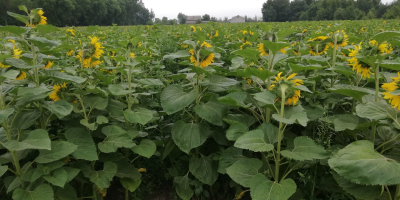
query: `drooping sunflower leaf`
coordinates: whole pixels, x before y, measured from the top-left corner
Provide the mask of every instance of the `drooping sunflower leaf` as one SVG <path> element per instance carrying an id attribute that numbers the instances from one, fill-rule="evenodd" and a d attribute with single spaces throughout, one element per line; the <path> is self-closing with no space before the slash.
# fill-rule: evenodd
<path id="1" fill-rule="evenodd" d="M 51 140 L 50 140 L 48 132 L 42 129 L 37 129 L 35 130 L 30 132 L 27 138 L 24 140 L 20 142 L 16 140 L 12 140 L 7 142 L 3 144 L 4 147 L 11 151 L 19 151 L 27 149 L 41 149 L 50 150 L 51 148 Z"/>
<path id="2" fill-rule="evenodd" d="M 259 173 L 252 177 L 251 182 L 250 188 L 251 190 L 251 196 L 253 200 L 286 200 L 290 198 L 296 191 L 297 186 L 295 182 L 291 179 L 286 179 L 279 182 L 279 183 L 268 180 L 263 174 Z"/>
<path id="3" fill-rule="evenodd" d="M 152 141 L 147 139 L 143 139 L 140 143 L 140 144 L 131 148 L 132 151 L 138 154 L 147 158 L 149 158 L 155 153 L 156 149 L 156 144 Z"/>
<path id="4" fill-rule="evenodd" d="M 359 199 L 369 200 L 373 200 L 378 199 L 381 195 L 382 190 L 382 186 L 367 186 L 353 183 L 343 177 L 339 176 L 336 172 L 332 172 L 332 174 L 334 178 L 339 185 L 341 187 L 348 193 Z"/>
<path id="5" fill-rule="evenodd" d="M 228 112 L 229 107 L 219 102 L 214 98 L 205 104 L 200 105 L 196 105 L 194 108 L 197 114 L 202 118 L 211 123 L 215 125 L 223 126 L 224 125 L 223 118 Z"/>
<path id="6" fill-rule="evenodd" d="M 54 193 L 52 187 L 46 184 L 42 184 L 32 191 L 27 191 L 19 188 L 14 191 L 12 197 L 15 200 L 54 200 Z"/>
<path id="7" fill-rule="evenodd" d="M 203 156 L 199 158 L 191 158 L 189 162 L 189 169 L 192 174 L 203 183 L 206 184 L 210 185 L 210 186 L 214 184 L 218 177 L 217 165 L 213 161 L 210 156 L 207 157 Z"/>
<path id="8" fill-rule="evenodd" d="M 161 94 L 161 104 L 166 113 L 170 115 L 179 111 L 186 107 L 192 102 L 196 99 L 196 92 L 193 90 L 188 93 L 184 92 L 182 87 L 179 85 L 171 85 L 167 87 L 166 87 Z"/>
<path id="9" fill-rule="evenodd" d="M 190 150 L 199 146 L 203 144 L 206 140 L 209 134 L 209 126 L 205 123 L 198 123 L 200 124 L 192 123 L 186 123 L 182 121 L 179 121 L 175 122 L 172 128 L 172 137 L 176 145 L 184 152 L 188 154 L 189 154 Z"/>
<path id="10" fill-rule="evenodd" d="M 183 199 L 181 200 L 190 200 L 193 195 L 194 195 L 194 191 L 193 190 L 190 186 L 190 181 L 191 181 L 188 176 L 188 173 L 186 176 L 182 177 L 177 176 L 177 177 L 174 178 L 174 183 L 176 187 L 176 191 L 179 197 Z"/>
<path id="11" fill-rule="evenodd" d="M 233 180 L 239 184 L 245 187 L 250 187 L 252 177 L 257 174 L 259 169 L 262 167 L 262 163 L 260 160 L 253 158 L 244 158 L 237 161 L 229 167 L 226 169 L 227 173 L 232 179 Z"/>
<path id="12" fill-rule="evenodd" d="M 237 139 L 237 140 L 234 145 L 234 146 L 239 148 L 246 149 L 257 152 L 265 152 L 270 151 L 274 149 L 274 145 L 270 143 L 267 134 L 261 130 L 257 129 L 246 133 Z"/>
<path id="13" fill-rule="evenodd" d="M 221 155 L 220 160 L 219 158 L 218 172 L 224 174 L 226 174 L 226 168 L 230 167 L 233 164 L 237 161 L 243 158 L 246 158 L 242 155 L 242 151 L 244 150 L 234 147 L 230 147 L 226 149 L 225 149 Z"/>
<path id="14" fill-rule="evenodd" d="M 40 153 L 39 156 L 34 160 L 38 163 L 49 163 L 63 158 L 72 153 L 76 150 L 78 146 L 73 144 L 69 142 L 63 141 L 53 141 L 51 144 L 51 150 L 39 150 Z"/>
<path id="15" fill-rule="evenodd" d="M 75 158 L 80 159 L 82 159 L 90 161 L 98 160 L 97 152 L 95 144 L 91 136 L 90 135 L 89 131 L 86 130 L 81 128 L 70 128 L 72 129 L 68 129 L 65 133 L 65 136 L 68 141 L 78 146 L 76 151 L 72 154 Z"/>
<path id="16" fill-rule="evenodd" d="M 292 150 L 284 150 L 281 152 L 282 156 L 292 159 L 302 161 L 307 160 L 320 159 L 324 159 L 329 157 L 328 153 L 327 152 L 324 148 L 323 146 L 318 145 L 311 139 L 305 136 L 301 136 L 303 137 L 299 137 L 295 138 L 294 143 L 294 149 Z"/>

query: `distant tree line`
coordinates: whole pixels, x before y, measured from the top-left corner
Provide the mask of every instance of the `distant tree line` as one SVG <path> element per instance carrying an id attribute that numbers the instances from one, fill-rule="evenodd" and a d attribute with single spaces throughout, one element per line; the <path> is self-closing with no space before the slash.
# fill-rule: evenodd
<path id="1" fill-rule="evenodd" d="M 42 8 L 48 20 L 48 23 L 57 26 L 76 26 L 99 25 L 110 25 L 114 24 L 123 25 L 135 25 L 151 23 L 155 15 L 153 11 L 146 8 L 142 0 L 0 0 L 0 25 L 21 25 L 21 22 L 15 20 L 7 14 L 7 11 L 24 14 L 23 10 L 19 12 L 18 5 L 24 5 L 29 9 Z"/>
<path id="2" fill-rule="evenodd" d="M 301 21 L 335 20 L 358 20 L 365 19 L 363 20 L 379 18 L 390 19 L 400 18 L 400 2 L 397 0 L 390 4 L 382 4 L 380 0 L 303 0 L 269 0 L 264 3 L 262 9 L 263 21 L 270 22 Z"/>

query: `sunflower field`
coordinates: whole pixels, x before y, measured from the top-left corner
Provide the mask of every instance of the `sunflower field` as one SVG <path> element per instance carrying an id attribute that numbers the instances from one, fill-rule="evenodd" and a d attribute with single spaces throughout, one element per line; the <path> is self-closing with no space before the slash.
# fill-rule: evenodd
<path id="1" fill-rule="evenodd" d="M 228 24 L 212 23 L 199 25 L 107 27 L 90 26 L 86 27 L 58 28 L 47 24 L 46 12 L 40 9 L 29 10 L 24 6 L 20 6 L 21 14 L 11 13 L 23 26 L 0 26 L 0 200 L 6 200 L 151 199 L 151 195 L 168 187 L 171 199 L 195 200 L 206 199 L 235 199 L 274 200 L 320 199 L 347 200 L 363 199 L 400 200 L 400 56 L 400 22 L 383 20 Z"/>

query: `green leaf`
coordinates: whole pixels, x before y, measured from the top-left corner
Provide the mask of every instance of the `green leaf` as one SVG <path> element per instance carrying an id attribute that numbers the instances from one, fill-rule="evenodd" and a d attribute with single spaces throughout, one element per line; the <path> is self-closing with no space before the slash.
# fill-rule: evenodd
<path id="1" fill-rule="evenodd" d="M 25 15 L 15 14 L 17 13 L 9 12 L 7 10 L 7 14 L 24 23 L 25 24 L 27 24 L 29 21 L 29 17 Z"/>
<path id="2" fill-rule="evenodd" d="M 54 161 L 59 160 L 67 156 L 72 153 L 76 150 L 78 146 L 66 141 L 53 141 L 51 144 L 51 150 L 39 150 L 39 156 L 34 160 L 38 163 L 49 163 Z"/>
<path id="3" fill-rule="evenodd" d="M 128 121 L 131 123 L 138 123 L 144 125 L 148 123 L 153 117 L 153 113 L 149 110 L 144 108 L 138 108 L 134 110 L 136 111 L 129 110 L 125 110 L 123 113 L 123 114 L 127 120 Z"/>
<path id="4" fill-rule="evenodd" d="M 99 115 L 96 117 L 96 123 L 99 124 L 107 124 L 109 122 L 107 118 L 105 116 Z"/>
<path id="5" fill-rule="evenodd" d="M 250 60 L 253 61 L 257 61 L 259 57 L 260 54 L 261 53 L 256 50 L 250 49 L 243 49 L 241 50 L 233 51 L 232 54 L 237 55 Z"/>
<path id="6" fill-rule="evenodd" d="M 274 145 L 269 143 L 268 137 L 266 133 L 265 133 L 261 130 L 254 130 L 245 134 L 238 138 L 234 145 L 234 146 L 239 148 L 246 149 L 256 152 L 265 152 L 270 151 L 274 149 Z"/>
<path id="7" fill-rule="evenodd" d="M 152 141 L 147 139 L 143 139 L 140 143 L 140 144 L 131 148 L 132 151 L 138 154 L 147 158 L 149 158 L 155 153 L 156 149 L 156 144 Z"/>
<path id="8" fill-rule="evenodd" d="M 41 87 L 38 88 L 34 87 L 22 87 L 18 88 L 17 96 L 19 97 L 23 97 L 27 96 L 28 97 L 34 95 L 41 94 L 51 91 L 47 88 Z"/>
<path id="9" fill-rule="evenodd" d="M 165 60 L 166 59 L 173 59 L 187 57 L 191 56 L 191 55 L 188 51 L 184 50 L 180 50 L 176 52 L 168 55 L 164 55 L 163 59 Z"/>
<path id="10" fill-rule="evenodd" d="M 218 98 L 218 101 L 225 104 L 238 107 L 248 107 L 251 105 L 245 105 L 245 101 L 247 97 L 247 93 L 245 92 L 232 92 L 234 93 L 229 93 L 228 95 L 221 97 Z"/>
<path id="11" fill-rule="evenodd" d="M 41 49 L 45 49 L 46 47 L 53 48 L 58 46 L 61 45 L 61 41 L 55 40 L 50 40 L 46 38 L 42 37 L 31 37 L 26 39 L 31 42 Z"/>
<path id="12" fill-rule="evenodd" d="M 20 5 L 19 7 L 18 5 L 19 10 L 21 10 L 25 12 L 27 14 L 29 14 L 27 9 L 25 5 Z"/>
<path id="13" fill-rule="evenodd" d="M 246 158 L 242 155 L 242 151 L 244 150 L 234 147 L 230 147 L 226 149 L 222 152 L 222 153 L 219 160 L 218 171 L 219 173 L 226 174 L 226 169 L 239 160 L 243 158 Z"/>
<path id="14" fill-rule="evenodd" d="M 205 104 L 195 106 L 194 109 L 196 112 L 196 114 L 205 120 L 215 125 L 222 126 L 224 125 L 223 118 L 228 112 L 229 107 L 219 102 L 214 98 L 213 98 Z"/>
<path id="15" fill-rule="evenodd" d="M 164 84 L 158 79 L 152 79 L 148 78 L 146 79 L 136 79 L 135 81 L 144 85 L 153 86 L 164 86 Z"/>
<path id="16" fill-rule="evenodd" d="M 232 165 L 226 169 L 228 175 L 237 183 L 245 187 L 250 187 L 252 177 L 258 173 L 258 170 L 263 166 L 262 161 L 259 160 L 254 158 L 244 158 L 239 160 Z"/>
<path id="17" fill-rule="evenodd" d="M 375 92 L 372 90 L 368 89 L 350 85 L 336 85 L 332 88 L 328 89 L 330 91 L 352 97 L 357 100 L 357 101 L 362 102 L 362 97 L 368 94 L 373 94 L 374 96 Z"/>
<path id="18" fill-rule="evenodd" d="M 376 40 L 378 43 L 379 44 L 383 43 L 382 42 L 390 40 L 391 38 L 400 36 L 400 33 L 399 32 L 391 31 L 384 31 L 386 32 L 382 32 L 377 34 L 373 36 L 372 36 L 371 40 Z"/>
<path id="19" fill-rule="evenodd" d="M 262 92 L 254 94 L 254 99 L 255 99 L 267 105 L 273 105 L 275 104 L 276 94 L 274 92 L 270 91 L 264 91 L 266 92 Z"/>
<path id="20" fill-rule="evenodd" d="M 254 124 L 256 120 L 254 117 L 246 114 L 228 114 L 224 119 L 224 121 L 232 125 L 232 124 L 239 123 L 243 123 L 247 125 L 248 126 L 250 126 Z"/>
<path id="21" fill-rule="evenodd" d="M 4 175 L 5 171 L 6 173 L 8 169 L 8 166 L 0 166 L 0 177 Z"/>
<path id="22" fill-rule="evenodd" d="M 278 127 L 274 126 L 273 124 L 267 123 L 263 123 L 256 129 L 262 130 L 266 136 L 265 140 L 269 143 L 272 144 L 274 144 L 278 142 L 278 137 L 279 131 Z"/>
<path id="23" fill-rule="evenodd" d="M 276 34 L 277 38 L 277 40 L 281 41 L 286 37 L 296 32 L 296 30 L 294 29 L 283 29 L 281 30 Z"/>
<path id="24" fill-rule="evenodd" d="M 77 84 L 81 84 L 85 82 L 86 80 L 86 78 L 84 78 L 77 76 L 69 75 L 66 73 L 54 71 L 48 70 L 43 71 L 47 76 L 52 77 L 63 80 L 71 81 L 77 83 Z"/>
<path id="25" fill-rule="evenodd" d="M 19 188 L 14 191 L 12 196 L 13 200 L 54 200 L 54 193 L 52 187 L 46 184 L 42 184 L 39 186 L 34 190 L 32 191 L 27 191 Z"/>
<path id="26" fill-rule="evenodd" d="M 377 120 L 384 119 L 388 117 L 395 119 L 397 118 L 397 112 L 384 102 L 368 102 L 365 104 L 360 104 L 356 106 L 356 112 L 359 117 L 366 118 L 372 120 Z"/>
<path id="27" fill-rule="evenodd" d="M 342 188 L 348 193 L 352 195 L 358 199 L 370 200 L 374 200 L 379 198 L 381 195 L 382 190 L 382 186 L 367 186 L 353 183 L 343 177 L 339 176 L 336 172 L 332 172 L 332 174 L 334 178 L 340 187 Z"/>
<path id="28" fill-rule="evenodd" d="M 209 131 L 209 126 L 205 123 L 198 123 L 200 124 L 192 123 L 186 123 L 180 120 L 175 122 L 172 128 L 172 137 L 176 145 L 184 152 L 188 154 L 189 154 L 190 150 L 194 148 L 198 147 L 204 143 L 208 137 L 210 130 Z"/>
<path id="29" fill-rule="evenodd" d="M 67 173 L 67 182 L 68 182 L 72 181 L 79 173 L 80 171 L 80 169 L 73 168 L 69 167 L 63 167 L 63 168 Z"/>
<path id="30" fill-rule="evenodd" d="M 298 72 L 308 70 L 317 70 L 325 68 L 320 65 L 305 65 L 299 64 L 289 63 L 289 65 L 292 70 L 292 72 Z"/>
<path id="31" fill-rule="evenodd" d="M 14 109 L 12 108 L 7 108 L 9 109 L 0 110 L 0 122 L 3 122 L 3 120 L 8 118 L 12 113 L 13 115 Z"/>
<path id="32" fill-rule="evenodd" d="M 54 32 L 61 31 L 61 30 L 54 26 L 50 25 L 37 25 L 36 28 L 41 34 L 51 33 Z"/>
<path id="33" fill-rule="evenodd" d="M 117 162 L 116 163 L 118 167 L 117 172 L 115 176 L 121 178 L 130 178 L 136 181 L 140 180 L 142 176 L 142 175 L 138 170 L 135 166 L 131 165 L 128 161 L 123 159 Z"/>
<path id="34" fill-rule="evenodd" d="M 335 117 L 333 121 L 335 129 L 335 131 L 343 131 L 347 129 L 350 130 L 354 130 L 362 123 L 366 123 L 367 121 L 355 115 L 351 114 L 345 114 L 336 116 Z"/>
<path id="35" fill-rule="evenodd" d="M 251 180 L 251 187 L 250 185 L 251 192 L 251 196 L 253 200 L 288 200 L 296 191 L 296 187 L 297 189 L 296 183 L 291 179 L 286 179 L 279 182 L 280 183 L 273 182 L 267 179 L 263 174 L 259 173 L 258 174 L 254 176 Z"/>
<path id="36" fill-rule="evenodd" d="M 237 70 L 237 75 L 240 76 L 248 78 L 253 78 L 250 76 L 254 76 L 259 78 L 263 81 L 264 81 L 270 77 L 275 75 L 277 73 L 273 72 L 269 71 L 270 70 L 264 69 L 263 70 L 256 68 L 252 67 L 248 67 L 244 70 Z"/>
<path id="37" fill-rule="evenodd" d="M 68 184 L 67 184 L 63 187 L 65 188 L 57 188 L 56 193 L 55 195 L 57 200 L 78 200 L 78 198 L 76 192 L 74 188 Z"/>
<path id="38" fill-rule="evenodd" d="M 110 125 L 112 126 L 107 126 L 102 128 L 102 132 L 107 136 L 104 140 L 103 142 L 98 143 L 98 147 L 101 152 L 106 153 L 116 152 L 118 148 L 122 148 L 123 147 L 127 148 L 131 148 L 136 145 L 133 143 L 132 138 L 128 135 L 126 131 L 119 127 L 114 125 Z"/>
<path id="39" fill-rule="evenodd" d="M 174 183 L 176 187 L 176 191 L 179 197 L 183 200 L 190 200 L 191 198 L 194 194 L 194 192 L 190 186 L 190 184 L 189 184 L 191 180 L 189 179 L 188 174 L 186 176 L 182 177 L 176 176 L 174 179 Z"/>
<path id="40" fill-rule="evenodd" d="M 38 110 L 34 109 L 32 110 L 24 110 L 18 113 L 17 114 L 15 117 L 14 122 L 11 126 L 15 127 L 20 130 L 26 129 L 33 125 L 37 120 L 40 116 L 40 112 Z"/>
<path id="41" fill-rule="evenodd" d="M 93 171 L 89 173 L 88 178 L 89 178 L 91 182 L 95 183 L 98 188 L 102 190 L 103 190 L 109 187 L 110 185 L 110 183 L 117 172 L 117 166 L 115 163 L 107 161 L 107 162 L 104 163 L 104 166 L 102 171 Z"/>
<path id="42" fill-rule="evenodd" d="M 72 112 L 73 108 L 73 107 L 71 104 L 64 100 L 59 100 L 51 104 L 45 106 L 48 110 L 54 114 L 60 119 L 68 115 Z"/>
<path id="43" fill-rule="evenodd" d="M 208 87 L 208 90 L 214 92 L 221 92 L 225 91 L 231 86 L 237 85 L 239 82 L 233 79 L 228 78 L 221 76 L 212 75 L 205 81 L 207 81 L 206 83 Z"/>
<path id="44" fill-rule="evenodd" d="M 399 71 L 400 71 L 400 63 L 398 59 L 394 60 L 384 60 L 378 65 L 381 67 L 394 70 Z"/>
<path id="45" fill-rule="evenodd" d="M 11 69 L 7 71 L 3 73 L 3 71 L 0 75 L 0 79 L 3 80 L 14 80 L 20 73 L 21 72 L 17 70 L 13 70 Z"/>
<path id="46" fill-rule="evenodd" d="M 191 158 L 189 162 L 189 171 L 199 180 L 203 183 L 206 184 L 210 185 L 210 186 L 214 184 L 218 177 L 218 172 L 217 170 L 218 166 L 214 163 L 210 156 L 206 157 L 204 156 L 199 157 L 201 158 Z"/>
<path id="47" fill-rule="evenodd" d="M 397 162 L 380 154 L 374 150 L 374 144 L 369 141 L 361 140 L 352 143 L 340 150 L 333 156 L 328 161 L 330 167 L 341 176 L 354 183 L 365 185 L 392 185 L 400 183 L 400 163 Z"/>
<path id="48" fill-rule="evenodd" d="M 68 175 L 66 171 L 62 168 L 59 168 L 52 172 L 52 175 L 47 175 L 43 176 L 44 179 L 50 183 L 56 186 L 63 188 L 67 181 Z"/>
<path id="49" fill-rule="evenodd" d="M 41 68 L 45 66 L 46 65 L 40 64 L 33 66 L 28 65 L 28 64 L 21 59 L 12 58 L 8 58 L 7 57 L 6 62 L 9 64 L 14 67 L 21 69 L 28 69 Z"/>
<path id="50" fill-rule="evenodd" d="M 236 141 L 236 140 L 247 132 L 248 132 L 248 126 L 246 124 L 239 122 L 232 124 L 227 131 L 226 134 L 227 139 L 232 141 Z"/>
<path id="51" fill-rule="evenodd" d="M 288 124 L 292 124 L 297 123 L 303 125 L 301 126 L 306 126 L 308 121 L 307 115 L 303 107 L 299 105 L 291 107 L 286 107 L 284 113 L 284 117 L 281 117 L 281 116 L 277 114 L 273 114 L 272 117 L 276 120 L 283 123 Z"/>
<path id="52" fill-rule="evenodd" d="M 289 44 L 285 43 L 280 43 L 268 41 L 262 41 L 263 45 L 264 43 L 264 48 L 267 48 L 271 50 L 272 52 L 272 54 L 276 55 L 281 49 L 285 49 L 283 48 L 289 47 Z"/>
<path id="53" fill-rule="evenodd" d="M 294 143 L 294 149 L 290 151 L 291 150 L 284 150 L 281 152 L 282 156 L 292 159 L 300 161 L 318 159 L 324 159 L 329 157 L 329 155 L 323 146 L 318 145 L 311 139 L 305 136 L 303 136 L 295 138 Z"/>
<path id="54" fill-rule="evenodd" d="M 108 85 L 108 89 L 112 95 L 118 96 L 122 95 L 126 95 L 134 92 L 134 90 L 126 90 L 120 85 L 110 84 L 112 85 Z"/>
<path id="55" fill-rule="evenodd" d="M 122 178 L 121 177 L 120 182 L 124 188 L 130 191 L 130 192 L 134 192 L 140 185 L 142 181 L 142 179 L 140 179 L 136 181 L 134 179 L 126 178 Z"/>
<path id="56" fill-rule="evenodd" d="M 95 144 L 90 134 L 90 132 L 84 129 L 80 128 L 70 128 L 65 132 L 65 136 L 68 141 L 75 145 L 77 145 L 77 147 L 76 151 L 71 154 L 77 159 L 81 159 L 85 160 L 92 161 L 98 160 L 97 151 Z"/>
<path id="57" fill-rule="evenodd" d="M 90 123 L 85 119 L 81 119 L 80 122 L 80 124 L 84 125 L 86 127 L 90 130 L 94 130 L 93 131 L 97 129 L 98 125 L 95 123 Z"/>
<path id="58" fill-rule="evenodd" d="M 107 107 L 108 103 L 108 99 L 102 98 L 98 96 L 91 95 L 89 96 L 84 96 L 82 99 L 85 104 L 86 105 L 87 105 L 92 109 L 105 110 Z"/>
<path id="59" fill-rule="evenodd" d="M 196 92 L 193 90 L 188 93 L 184 93 L 182 86 L 178 85 L 170 85 L 163 90 L 161 94 L 161 104 L 166 113 L 170 115 L 179 111 L 186 107 L 196 99 Z"/>
<path id="60" fill-rule="evenodd" d="M 47 131 L 42 129 L 37 129 L 35 130 L 30 132 L 28 136 L 25 140 L 20 142 L 16 140 L 12 140 L 7 142 L 3 144 L 4 147 L 11 151 L 19 151 L 27 149 L 40 149 L 51 150 L 51 141 L 49 137 L 49 135 Z"/>
<path id="61" fill-rule="evenodd" d="M 2 31 L 12 33 L 18 36 L 20 36 L 25 33 L 27 32 L 27 30 L 21 27 L 15 26 L 2 26 L 1 28 L 0 26 L 0 31 Z"/>

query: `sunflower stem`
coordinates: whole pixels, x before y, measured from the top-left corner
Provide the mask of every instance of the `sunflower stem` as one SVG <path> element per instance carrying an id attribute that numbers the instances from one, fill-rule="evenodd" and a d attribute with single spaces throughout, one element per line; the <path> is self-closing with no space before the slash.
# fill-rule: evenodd
<path id="1" fill-rule="evenodd" d="M 337 34 L 334 34 L 334 43 L 332 60 L 332 64 L 331 68 L 334 68 L 336 63 L 337 43 Z M 333 87 L 334 83 L 334 79 L 331 78 L 331 88 Z M 332 70 L 332 78 L 334 75 L 334 70 Z"/>
<path id="2" fill-rule="evenodd" d="M 279 182 L 279 178 L 280 160 L 281 142 L 283 136 L 284 124 L 281 122 L 279 122 L 279 130 L 278 139 L 277 152 L 275 166 L 275 182 L 277 183 Z M 288 87 L 288 86 L 284 84 L 280 86 L 281 92 L 281 107 L 280 114 L 283 119 L 284 116 L 284 107 L 286 98 L 285 96 L 286 90 Z"/>
<path id="3" fill-rule="evenodd" d="M 378 102 L 379 100 L 379 67 L 378 65 L 375 69 L 375 102 Z M 372 126 L 371 135 L 371 141 L 374 145 L 376 130 L 377 124 L 376 123 Z"/>
<path id="4" fill-rule="evenodd" d="M 394 200 L 400 200 L 400 184 L 398 184 L 396 190 L 394 198 Z"/>

